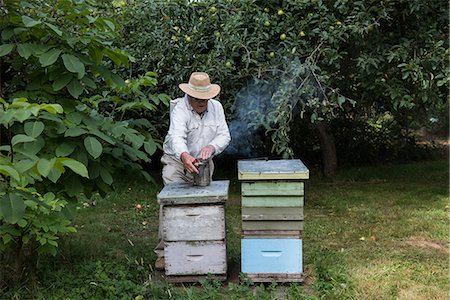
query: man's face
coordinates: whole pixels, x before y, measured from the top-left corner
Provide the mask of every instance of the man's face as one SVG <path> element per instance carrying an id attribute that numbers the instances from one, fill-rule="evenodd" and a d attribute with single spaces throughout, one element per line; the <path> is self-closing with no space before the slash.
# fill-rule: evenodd
<path id="1" fill-rule="evenodd" d="M 207 109 L 208 101 L 209 100 L 202 99 L 198 99 L 188 95 L 188 99 L 190 104 L 197 113 L 202 113 Z"/>

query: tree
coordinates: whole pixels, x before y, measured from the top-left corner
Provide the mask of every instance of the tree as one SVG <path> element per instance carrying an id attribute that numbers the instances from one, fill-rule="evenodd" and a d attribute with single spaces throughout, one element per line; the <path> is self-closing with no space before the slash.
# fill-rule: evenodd
<path id="1" fill-rule="evenodd" d="M 337 162 L 333 136 L 328 123 L 344 114 L 358 117 L 359 112 L 372 110 L 376 106 L 375 114 L 390 111 L 399 119 L 404 112 L 417 112 L 443 103 L 448 79 L 445 66 L 448 44 L 446 39 L 447 23 L 446 5 L 440 1 L 428 1 L 414 2 L 403 0 L 387 0 L 380 2 L 366 0 L 356 1 L 307 0 L 301 1 L 171 1 L 160 3 L 129 1 L 120 14 L 124 23 L 124 43 L 139 62 L 133 70 L 153 68 L 161 75 L 160 87 L 175 96 L 177 83 L 186 80 L 192 70 L 205 70 L 224 87 L 220 98 L 230 116 L 235 108 L 234 96 L 254 78 L 279 87 L 272 97 L 284 94 L 284 102 L 260 124 L 274 143 L 273 153 L 282 156 L 292 156 L 287 134 L 290 130 L 292 115 L 296 108 L 316 126 L 321 140 L 325 174 L 331 176 L 335 173 Z M 300 66 L 304 73 L 294 72 L 292 65 Z M 295 78 L 291 82 L 296 88 L 286 86 L 286 79 Z"/>
<path id="2" fill-rule="evenodd" d="M 56 254 L 58 234 L 75 231 L 64 211 L 68 200 L 75 200 L 81 192 L 88 197 L 97 192 L 103 195 L 111 190 L 115 177 L 129 171 L 141 174 L 151 179 L 142 166 L 142 162 L 147 162 L 160 144 L 151 137 L 157 129 L 145 119 L 140 118 L 140 111 L 154 111 L 160 105 L 168 105 L 167 95 L 150 94 L 157 84 L 156 73 L 146 73 L 124 81 L 115 68 L 128 66 L 133 57 L 112 45 L 116 35 L 117 25 L 112 19 L 102 17 L 95 8 L 94 1 L 39 1 L 7 1 L 1 8 L 1 30 L 2 44 L 0 48 L 1 65 L 0 106 L 1 139 L 0 156 L 0 251 L 14 250 L 16 277 L 20 276 L 24 248 L 41 253 Z"/>

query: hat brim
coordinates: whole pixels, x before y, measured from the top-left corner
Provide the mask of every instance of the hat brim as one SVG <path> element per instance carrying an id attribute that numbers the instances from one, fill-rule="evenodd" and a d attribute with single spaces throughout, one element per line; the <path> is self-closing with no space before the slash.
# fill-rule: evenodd
<path id="1" fill-rule="evenodd" d="M 198 91 L 194 90 L 186 83 L 181 83 L 180 85 L 179 83 L 179 88 L 188 95 L 195 98 L 200 99 L 205 99 L 205 100 L 213 98 L 219 94 L 221 89 L 220 85 L 215 84 L 211 84 L 209 89 L 206 91 Z"/>

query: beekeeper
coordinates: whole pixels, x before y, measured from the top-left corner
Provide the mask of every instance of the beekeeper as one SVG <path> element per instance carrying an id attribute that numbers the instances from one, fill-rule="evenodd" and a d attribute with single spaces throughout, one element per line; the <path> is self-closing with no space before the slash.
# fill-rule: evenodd
<path id="1" fill-rule="evenodd" d="M 179 84 L 179 88 L 185 93 L 185 96 L 171 101 L 170 106 L 170 126 L 163 145 L 163 149 L 164 153 L 161 159 L 162 165 L 162 176 L 164 184 L 176 182 L 193 182 L 193 173 L 199 173 L 194 163 L 197 158 L 202 160 L 209 159 L 223 151 L 228 145 L 231 139 L 228 127 L 225 119 L 224 110 L 220 102 L 211 98 L 213 98 L 218 95 L 221 89 L 219 85 L 210 83 L 209 74 L 202 72 L 194 72 L 191 75 L 188 83 L 183 83 Z M 163 238 L 161 232 L 162 217 L 160 212 L 160 229 L 159 236 L 161 240 L 155 250 L 158 256 L 158 258 L 155 264 L 157 269 L 164 269 L 164 257 Z M 214 166 L 211 159 L 209 164 L 211 177 L 214 169 Z"/>
<path id="2" fill-rule="evenodd" d="M 163 145 L 164 154 L 161 159 L 163 167 L 162 173 L 162 177 L 165 184 L 173 182 L 193 182 L 193 177 L 192 173 L 199 173 L 193 162 L 197 159 L 208 159 L 222 152 L 228 145 L 231 139 L 228 127 L 226 122 L 223 108 L 220 102 L 211 98 L 218 95 L 221 89 L 219 85 L 215 84 L 211 84 L 208 74 L 203 72 L 194 72 L 191 75 L 188 83 L 183 83 L 179 84 L 179 88 L 185 93 L 185 96 L 171 101 L 170 126 Z M 209 166 L 213 169 L 212 161 Z"/>

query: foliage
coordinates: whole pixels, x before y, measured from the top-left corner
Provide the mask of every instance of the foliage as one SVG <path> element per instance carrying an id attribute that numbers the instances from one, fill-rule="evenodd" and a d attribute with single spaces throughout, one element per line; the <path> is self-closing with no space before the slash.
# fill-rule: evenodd
<path id="1" fill-rule="evenodd" d="M 224 88 L 220 98 L 229 116 L 233 114 L 235 95 L 254 78 L 266 80 L 277 87 L 271 100 L 281 104 L 260 123 L 271 137 L 274 143 L 273 151 L 279 155 L 292 156 L 292 150 L 288 141 L 295 108 L 313 122 L 329 121 L 340 117 L 342 109 L 349 113 L 357 114 L 376 105 L 381 113 L 389 111 L 405 126 L 404 116 L 410 111 L 420 114 L 425 110 L 430 113 L 445 102 L 446 88 L 449 79 L 447 71 L 448 42 L 446 36 L 448 25 L 445 3 L 433 0 L 417 2 L 398 0 L 383 1 L 383 5 L 375 1 L 329 1 L 321 0 L 299 1 L 167 1 L 163 2 L 139 1 L 129 1 L 119 8 L 124 25 L 123 44 L 136 58 L 135 71 L 153 69 L 160 75 L 160 87 L 173 97 L 178 93 L 177 84 L 186 80 L 193 70 L 207 71 Z M 294 69 L 304 70 L 295 74 Z M 287 86 L 290 79 L 293 87 Z"/>
<path id="2" fill-rule="evenodd" d="M 434 159 L 443 157 L 442 153 L 446 152 L 445 147 L 432 143 L 428 144 L 420 143 L 419 142 L 414 130 L 406 131 L 391 113 L 387 112 L 383 114 L 373 112 L 369 114 L 355 118 L 351 115 L 343 116 L 329 122 L 329 125 L 334 134 L 338 157 L 342 167 L 349 166 L 354 166 L 371 165 L 381 163 L 403 162 Z M 297 153 L 305 164 L 313 169 L 317 168 L 321 165 L 320 144 L 313 127 L 307 120 L 302 120 L 299 116 L 295 116 L 293 121 L 294 125 L 290 133 L 291 145 L 295 153 Z"/>
<path id="3" fill-rule="evenodd" d="M 0 227 L 0 232 L 2 239 L 0 246 L 0 250 L 5 251 L 14 246 L 12 241 L 21 239 L 19 245 L 25 245 L 32 241 L 38 242 L 37 249 L 38 253 L 48 253 L 56 256 L 58 244 L 59 235 L 63 233 L 76 232 L 76 229 L 70 225 L 70 222 L 62 212 L 67 203 L 66 201 L 56 198 L 54 194 L 49 192 L 42 196 L 36 192 L 33 192 L 29 189 L 21 189 L 19 193 L 2 194 L 2 210 L 4 214 L 7 223 Z M 25 199 L 24 206 L 23 212 L 18 201 L 22 196 Z"/>
<path id="4" fill-rule="evenodd" d="M 355 81 L 361 84 L 356 88 L 361 96 L 362 100 L 369 98 L 372 102 L 377 101 L 382 102 L 386 109 L 393 112 L 403 108 L 430 111 L 446 102 L 447 89 L 446 87 L 450 79 L 447 73 L 449 49 L 447 38 L 448 22 L 447 5 L 438 1 L 422 1 L 418 2 L 402 1 L 389 1 L 383 11 L 385 16 L 379 18 L 375 26 L 371 27 L 366 38 L 362 41 L 356 40 L 355 44 L 359 55 L 356 60 L 357 72 Z M 373 94 L 377 95 L 378 99 L 374 99 Z"/>
<path id="5" fill-rule="evenodd" d="M 156 74 L 148 72 L 134 79 L 123 80 L 114 68 L 126 67 L 133 58 L 125 52 L 113 46 L 113 42 L 116 37 L 117 24 L 111 19 L 100 16 L 94 5 L 94 1 L 39 1 L 7 1 L 2 9 L 0 58 L 2 58 L 0 123 L 1 127 L 0 169 L 2 186 L 0 204 L 0 232 L 4 233 L 0 245 L 4 248 L 31 243 L 31 249 L 56 254 L 56 240 L 59 233 L 73 231 L 67 215 L 60 212 L 67 206 L 66 199 L 75 199 L 81 192 L 89 197 L 98 192 L 104 195 L 112 189 L 115 177 L 122 176 L 124 172 L 137 172 L 150 179 L 141 163 L 148 162 L 160 144 L 151 137 L 157 129 L 145 119 L 139 111 L 155 111 L 159 105 L 168 105 L 168 96 L 151 93 L 157 85 Z"/>

